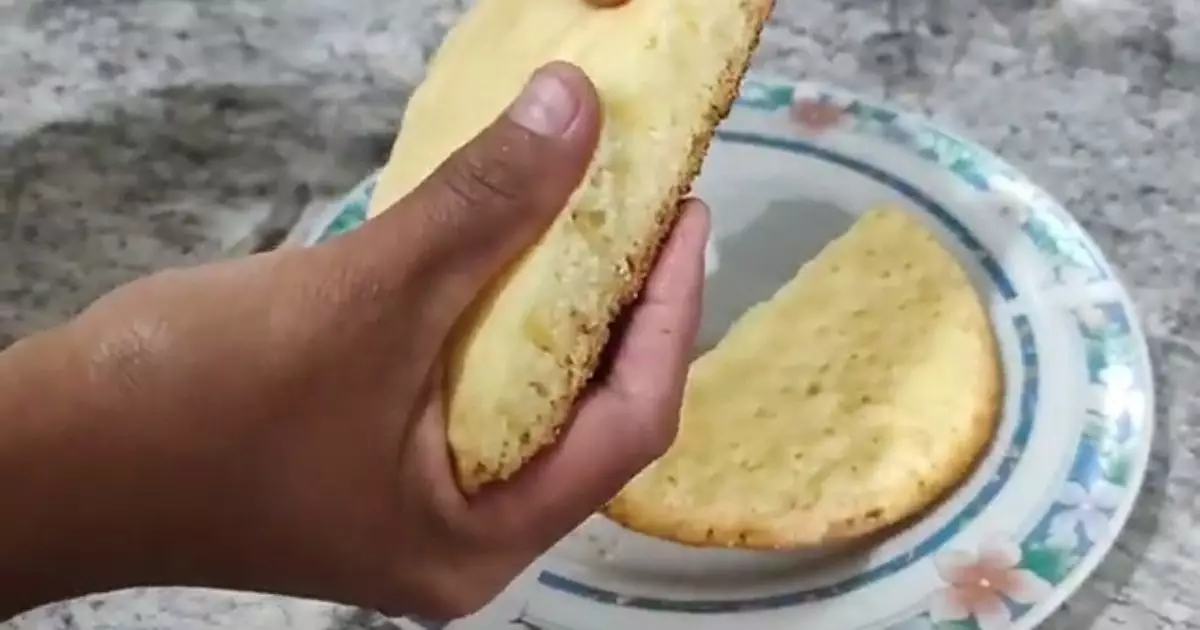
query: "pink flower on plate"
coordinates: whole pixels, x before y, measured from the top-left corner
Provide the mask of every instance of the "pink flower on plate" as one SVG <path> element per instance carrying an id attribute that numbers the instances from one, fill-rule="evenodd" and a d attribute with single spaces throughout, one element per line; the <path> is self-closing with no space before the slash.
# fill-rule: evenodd
<path id="1" fill-rule="evenodd" d="M 840 107 L 833 103 L 818 99 L 809 98 L 796 101 L 790 109 L 790 116 L 793 121 L 799 124 L 805 131 L 817 133 L 836 126 L 840 122 L 844 112 Z"/>
<path id="2" fill-rule="evenodd" d="M 1031 605 L 1045 598 L 1053 590 L 1050 584 L 1029 570 L 1020 568 L 1021 549 L 1011 541 L 999 539 L 983 543 L 977 554 L 961 550 L 942 551 L 935 558 L 935 565 L 940 577 L 949 584 L 934 594 L 930 603 L 930 617 L 936 623 L 951 621 L 975 621 L 981 630 L 998 630 L 1011 627 L 1013 619 L 1009 603 Z"/>

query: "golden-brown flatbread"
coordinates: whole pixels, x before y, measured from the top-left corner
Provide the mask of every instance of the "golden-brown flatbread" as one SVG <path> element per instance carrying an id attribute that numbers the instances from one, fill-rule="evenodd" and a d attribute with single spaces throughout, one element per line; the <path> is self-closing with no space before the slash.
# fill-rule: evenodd
<path id="1" fill-rule="evenodd" d="M 612 320 L 637 293 L 677 212 L 678 202 L 697 173 L 717 124 L 727 114 L 773 0 L 637 0 L 617 9 L 596 9 L 581 0 L 479 0 L 449 35 L 409 104 L 399 135 L 373 195 L 371 214 L 377 215 L 409 192 L 447 157 L 494 120 L 513 99 L 535 69 L 552 60 L 570 61 L 584 70 L 596 86 L 603 104 L 604 124 L 599 147 L 588 173 L 563 213 L 535 245 L 467 315 L 451 348 L 446 390 L 449 439 L 461 485 L 469 493 L 488 482 L 506 478 L 556 436 L 575 399 L 592 374 Z"/>
<path id="2" fill-rule="evenodd" d="M 686 392 L 680 434 L 669 452 L 628 485 L 607 508 L 607 514 L 633 530 L 691 545 L 771 549 L 802 547 L 862 537 L 918 514 L 967 475 L 993 434 L 1001 403 L 1000 369 L 993 333 L 983 305 L 960 265 L 924 226 L 903 211 L 883 209 L 868 213 L 846 234 L 829 245 L 770 300 L 751 308 L 716 346 L 693 364 Z"/>

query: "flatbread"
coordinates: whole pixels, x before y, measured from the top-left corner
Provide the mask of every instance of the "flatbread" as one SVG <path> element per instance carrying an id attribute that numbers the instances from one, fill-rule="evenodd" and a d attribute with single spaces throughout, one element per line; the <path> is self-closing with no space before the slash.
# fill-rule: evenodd
<path id="1" fill-rule="evenodd" d="M 866 214 L 844 235 L 829 245 L 769 300 L 750 309 L 714 348 L 697 360 L 690 371 L 679 436 L 668 453 L 629 484 L 607 507 L 607 515 L 634 530 L 690 545 L 772 549 L 803 547 L 866 536 L 920 513 L 967 475 L 993 434 L 1001 403 L 1000 371 L 995 341 L 987 314 L 963 269 L 932 233 L 902 210 L 880 209 Z"/>
<path id="2" fill-rule="evenodd" d="M 596 9 L 581 0 L 479 0 L 448 36 L 420 88 L 413 94 L 389 161 L 381 173 L 369 212 L 374 217 L 412 190 L 446 158 L 494 120 L 513 99 L 535 69 L 553 60 L 570 61 L 585 71 L 600 93 L 605 118 L 600 144 L 588 173 L 563 213 L 539 241 L 468 313 L 451 345 L 446 390 L 449 440 L 461 487 L 469 493 L 488 482 L 506 478 L 554 438 L 595 367 L 613 318 L 636 296 L 677 213 L 678 203 L 697 173 L 717 124 L 728 112 L 773 0 L 636 0 L 618 9 Z"/>

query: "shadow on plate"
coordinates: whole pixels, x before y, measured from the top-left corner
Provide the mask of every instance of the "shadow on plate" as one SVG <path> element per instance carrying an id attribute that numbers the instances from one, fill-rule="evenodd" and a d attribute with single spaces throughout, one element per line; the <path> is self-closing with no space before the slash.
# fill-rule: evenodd
<path id="1" fill-rule="evenodd" d="M 856 218 L 831 204 L 805 199 L 780 199 L 769 203 L 766 210 L 749 225 L 736 233 L 726 236 L 714 234 L 717 265 L 706 279 L 702 321 L 694 353 L 697 357 L 715 346 L 739 317 L 754 305 L 770 299 L 778 289 L 790 281 L 802 266 L 817 255 L 826 245 L 847 231 Z"/>

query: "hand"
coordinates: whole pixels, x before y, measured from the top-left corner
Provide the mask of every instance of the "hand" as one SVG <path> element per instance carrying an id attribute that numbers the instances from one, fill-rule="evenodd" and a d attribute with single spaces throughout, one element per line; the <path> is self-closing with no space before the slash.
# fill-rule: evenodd
<path id="1" fill-rule="evenodd" d="M 168 271 L 128 285 L 99 301 L 62 332 L 87 373 L 72 375 L 71 391 L 86 391 L 98 420 L 86 426 L 69 458 L 64 502 L 118 562 L 138 563 L 138 575 L 113 578 L 238 588 L 336 600 L 389 612 L 444 618 L 467 614 L 486 603 L 528 564 L 591 514 L 672 443 L 699 309 L 708 213 L 699 202 L 689 201 L 617 343 L 613 363 L 581 400 L 571 425 L 554 446 L 511 479 L 467 499 L 455 486 L 439 404 L 439 351 L 453 322 L 486 282 L 535 239 L 562 208 L 590 161 L 600 125 L 597 96 L 585 75 L 558 62 L 540 70 L 511 108 L 393 209 L 350 234 L 313 248 L 291 249 L 191 269 Z"/>

